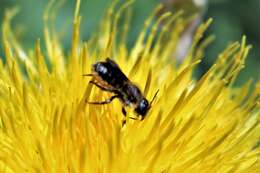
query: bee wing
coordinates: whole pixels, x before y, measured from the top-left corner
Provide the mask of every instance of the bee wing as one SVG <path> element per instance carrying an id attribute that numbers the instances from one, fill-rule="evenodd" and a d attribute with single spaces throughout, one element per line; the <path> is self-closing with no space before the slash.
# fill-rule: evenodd
<path id="1" fill-rule="evenodd" d="M 106 58 L 106 62 L 111 65 L 114 69 L 115 73 L 119 76 L 125 78 L 123 79 L 128 81 L 128 78 L 127 77 L 122 71 L 116 62 L 109 58 Z"/>

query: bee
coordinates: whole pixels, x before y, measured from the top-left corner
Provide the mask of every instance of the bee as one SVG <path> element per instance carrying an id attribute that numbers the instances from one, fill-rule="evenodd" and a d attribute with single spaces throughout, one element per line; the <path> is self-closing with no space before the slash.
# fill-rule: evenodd
<path id="1" fill-rule="evenodd" d="M 100 105 L 107 104 L 111 103 L 114 99 L 118 98 L 121 102 L 123 106 L 122 107 L 122 112 L 125 117 L 126 113 L 125 107 L 129 106 L 130 107 L 134 108 L 134 110 L 140 120 L 144 119 L 152 104 L 159 90 L 158 89 L 150 103 L 143 95 L 140 89 L 128 79 L 126 75 L 122 72 L 118 65 L 112 60 L 110 58 L 106 58 L 106 60 L 98 62 L 92 65 L 91 74 L 85 74 L 82 76 L 92 76 L 92 80 L 89 82 L 104 91 L 106 91 L 115 94 L 107 99 L 103 101 L 93 102 L 85 101 L 89 104 L 93 104 Z M 129 117 L 133 119 L 137 120 L 137 118 Z"/>

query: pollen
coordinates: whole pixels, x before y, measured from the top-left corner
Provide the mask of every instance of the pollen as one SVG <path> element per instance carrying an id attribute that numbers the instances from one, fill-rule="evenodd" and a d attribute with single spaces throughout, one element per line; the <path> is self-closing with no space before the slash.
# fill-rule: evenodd
<path id="1" fill-rule="evenodd" d="M 259 98 L 260 90 L 260 84 L 258 81 L 254 90 L 250 92 L 252 80 L 239 87 L 233 85 L 240 71 L 245 65 L 245 60 L 251 47 L 246 42 L 245 36 L 238 42 L 230 44 L 218 57 L 210 69 L 199 80 L 193 77 L 194 70 L 203 59 L 205 48 L 213 37 L 201 40 L 205 31 L 211 22 L 211 19 L 200 25 L 193 39 L 192 45 L 182 63 L 176 62 L 175 54 L 179 39 L 187 21 L 182 17 L 181 13 L 165 13 L 158 17 L 158 12 L 163 7 L 159 5 L 147 19 L 133 47 L 129 50 L 126 45 L 126 38 L 131 17 L 131 7 L 132 1 L 128 1 L 115 10 L 117 1 L 113 1 L 101 23 L 99 31 L 93 34 L 91 38 L 85 42 L 80 39 L 80 25 L 84 18 L 79 16 L 81 1 L 77 0 L 75 9 L 70 50 L 65 50 L 52 26 L 48 15 L 51 8 L 47 8 L 44 17 L 44 40 L 36 40 L 34 48 L 30 50 L 24 50 L 21 42 L 15 37 L 10 24 L 16 10 L 7 11 L 5 20 L 2 25 L 3 33 L 3 42 L 5 62 L 0 61 L 0 173 L 7 173 L 85 173 L 97 172 L 112 173 L 197 173 L 257 173 L 260 169 L 260 150 L 259 145 L 260 133 L 260 102 Z M 103 91 L 89 83 L 90 79 L 82 75 L 91 73 L 91 65 L 99 61 L 103 61 L 108 57 L 112 58 L 117 63 L 128 78 L 138 86 L 148 100 L 151 100 L 158 89 L 159 91 L 146 117 L 142 121 L 130 119 L 135 113 L 131 107 L 127 108 L 126 118 L 121 112 L 122 104 L 119 100 L 103 105 L 95 105 L 87 104 L 85 100 L 104 100 L 111 97 L 111 93 Z M 118 27 L 120 21 L 124 21 L 123 27 Z M 126 123 L 122 127 L 122 118 L 126 119 Z"/>

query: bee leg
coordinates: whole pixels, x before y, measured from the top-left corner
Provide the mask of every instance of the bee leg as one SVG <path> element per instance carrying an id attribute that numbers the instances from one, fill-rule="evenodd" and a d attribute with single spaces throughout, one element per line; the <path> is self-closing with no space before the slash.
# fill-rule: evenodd
<path id="1" fill-rule="evenodd" d="M 124 119 L 122 121 L 122 128 L 126 123 L 126 117 L 127 113 L 124 107 L 122 107 L 122 112 L 124 116 Z M 139 120 L 137 118 L 131 117 L 127 117 L 134 120 Z"/>
<path id="2" fill-rule="evenodd" d="M 122 121 L 122 127 L 124 127 L 126 123 L 126 119 L 124 118 Z"/>
<path id="3" fill-rule="evenodd" d="M 120 97 L 117 95 L 115 95 L 110 98 L 104 101 L 96 102 L 91 102 L 85 101 L 89 104 L 95 104 L 99 105 L 111 103 L 114 99 Z"/>
<path id="4" fill-rule="evenodd" d="M 84 74 L 81 76 L 93 76 L 93 74 Z"/>
<path id="5" fill-rule="evenodd" d="M 133 117 L 129 117 L 129 118 L 134 120 L 138 120 L 138 119 Z"/>
<path id="6" fill-rule="evenodd" d="M 124 107 L 122 107 L 122 112 L 124 116 L 123 120 L 122 121 L 122 127 L 124 127 L 126 123 L 126 115 L 127 113 Z"/>
<path id="7" fill-rule="evenodd" d="M 126 113 L 127 113 L 124 107 L 122 107 L 122 112 L 125 117 L 126 117 Z"/>
<path id="8" fill-rule="evenodd" d="M 106 88 L 93 81 L 88 82 L 96 86 L 102 90 L 110 92 L 115 92 L 113 90 L 109 89 Z"/>

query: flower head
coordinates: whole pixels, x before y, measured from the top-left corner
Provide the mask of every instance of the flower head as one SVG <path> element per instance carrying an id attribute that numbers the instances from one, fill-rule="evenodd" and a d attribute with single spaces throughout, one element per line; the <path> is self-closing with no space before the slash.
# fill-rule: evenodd
<path id="1" fill-rule="evenodd" d="M 125 38 L 129 24 L 129 1 L 123 5 L 115 12 L 114 8 L 115 4 L 112 4 L 102 23 L 100 31 L 87 42 L 81 42 L 79 36 L 80 19 L 79 14 L 79 0 L 77 4 L 73 25 L 72 45 L 68 54 L 63 50 L 58 37 L 50 29 L 47 21 L 44 29 L 45 41 L 37 41 L 33 50 L 28 52 L 24 51 L 14 36 L 9 26 L 11 13 L 8 13 L 3 28 L 6 63 L 0 63 L 0 172 L 12 173 L 35 172 L 120 172 L 183 172 L 245 172 L 256 173 L 260 168 L 259 154 L 260 150 L 257 146 L 259 139 L 259 83 L 253 93 L 249 94 L 250 81 L 238 89 L 232 86 L 239 72 L 244 66 L 244 61 L 250 48 L 243 37 L 242 42 L 229 45 L 225 51 L 221 53 L 215 63 L 201 79 L 195 80 L 192 76 L 194 69 L 203 57 L 203 50 L 211 38 L 206 39 L 202 44 L 198 44 L 204 32 L 211 20 L 201 25 L 194 36 L 193 43 L 184 61 L 177 67 L 173 57 L 180 34 L 184 27 L 186 21 L 181 18 L 179 13 L 175 14 L 165 13 L 154 22 L 156 12 L 160 10 L 160 5 L 148 19 L 134 46 L 131 50 L 126 49 Z M 130 80 L 138 85 L 147 99 L 151 100 L 155 92 L 159 89 L 159 93 L 146 117 L 143 121 L 136 121 L 128 118 L 135 115 L 131 108 L 127 109 L 126 124 L 122 127 L 121 121 L 124 117 L 121 111 L 122 104 L 118 100 L 106 105 L 96 105 L 86 104 L 86 100 L 104 100 L 112 95 L 88 84 L 90 79 L 81 76 L 89 73 L 92 64 L 107 57 L 113 57 Z M 117 26 L 119 19 L 125 16 L 126 23 L 121 31 Z M 162 21 L 166 21 L 162 27 L 158 27 Z M 45 45 L 45 52 L 40 48 Z M 46 22 L 49 16 L 45 16 Z M 170 30 L 169 24 L 173 26 Z"/>

